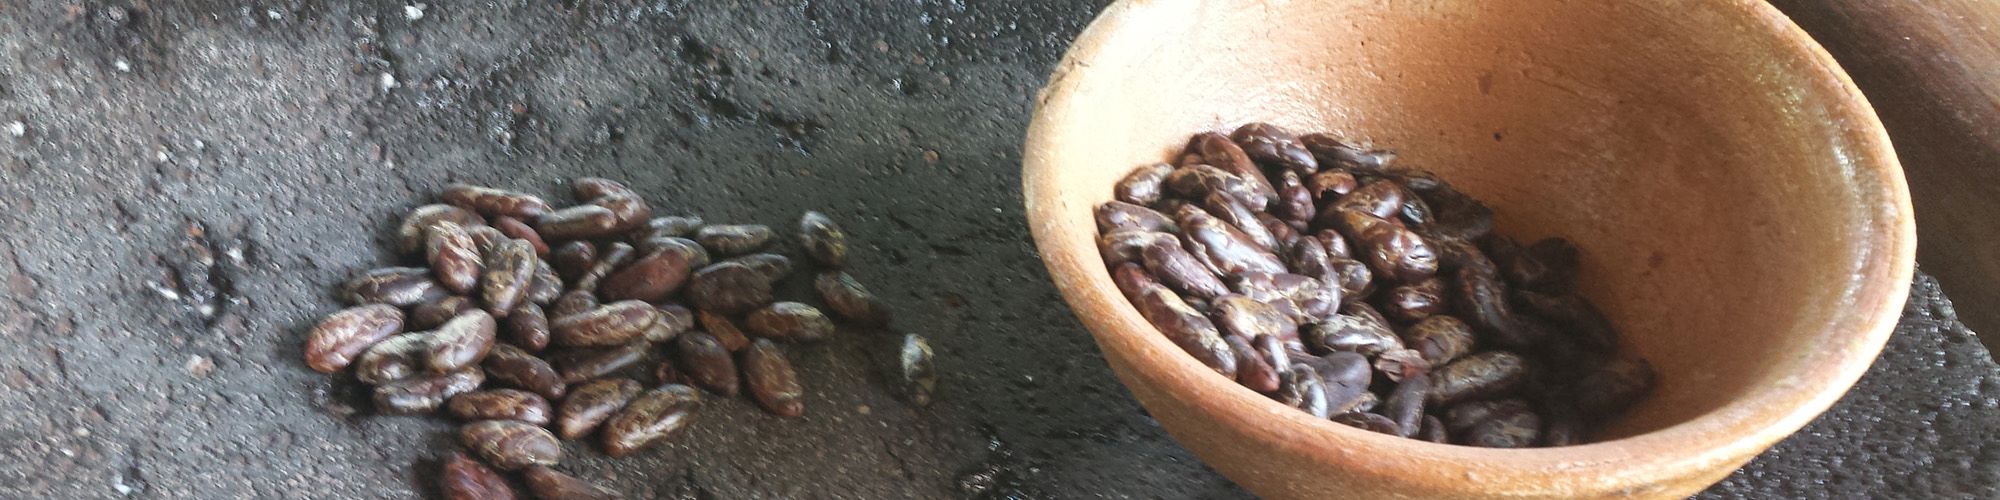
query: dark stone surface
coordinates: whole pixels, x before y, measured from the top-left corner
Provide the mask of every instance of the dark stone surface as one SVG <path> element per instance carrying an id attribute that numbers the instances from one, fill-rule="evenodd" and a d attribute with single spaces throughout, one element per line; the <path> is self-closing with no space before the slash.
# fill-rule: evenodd
<path id="1" fill-rule="evenodd" d="M 432 3 L 413 21 L 399 2 L 138 3 L 130 7 L 0 2 L 0 243 L 0 498 L 404 498 L 434 494 L 427 481 L 451 440 L 443 419 L 370 416 L 349 389 L 303 367 L 302 330 L 335 307 L 329 284 L 382 260 L 393 219 L 453 179 L 558 194 L 570 176 L 626 178 L 664 211 L 787 226 L 802 209 L 827 210 L 860 239 L 855 273 L 901 310 L 900 327 L 931 336 L 946 374 L 937 405 L 920 411 L 896 401 L 879 372 L 892 338 L 858 331 L 796 356 L 810 386 L 807 419 L 777 420 L 746 401 L 711 401 L 690 431 L 663 448 L 618 461 L 574 443 L 563 468 L 638 497 L 1245 497 L 1167 438 L 1108 373 L 1083 330 L 1060 304 L 1027 237 L 1018 196 L 1018 149 L 1034 93 L 1064 46 L 1104 2 L 659 2 L 638 6 L 526 0 L 480 4 Z M 1713 491 L 1719 497 L 1993 497 L 2000 461 L 2000 373 L 1928 279 L 1921 279 L 1898 335 L 1879 364 L 1835 411 Z"/>

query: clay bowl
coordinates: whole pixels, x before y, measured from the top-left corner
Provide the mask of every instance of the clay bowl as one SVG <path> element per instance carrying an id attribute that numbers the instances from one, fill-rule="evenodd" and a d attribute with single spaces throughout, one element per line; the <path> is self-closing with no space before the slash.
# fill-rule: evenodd
<path id="1" fill-rule="evenodd" d="M 1025 197 L 1034 237 L 1056 285 L 1100 346 L 1112 369 L 1167 431 L 1211 466 L 1257 494 L 1275 498 L 1501 497 L 1681 497 L 1712 484 L 1828 408 L 1868 367 L 1890 334 L 1908 290 L 1915 240 L 1906 185 L 1886 135 L 1869 104 L 1827 54 L 1784 17 L 1761 1 L 1580 2 L 1152 0 L 1116 2 L 1080 36 L 1044 91 L 1025 146 Z M 1501 233 L 1523 238 L 1566 235 L 1584 250 L 1583 289 L 1623 329 L 1627 349 L 1654 362 L 1662 381 L 1653 396 L 1607 428 L 1594 444 L 1550 449 L 1498 450 L 1433 444 L 1369 433 L 1293 411 L 1209 371 L 1165 339 L 1129 305 L 1112 283 L 1094 243 L 1093 206 L 1112 197 L 1112 184 L 1135 166 L 1168 159 L 1194 131 L 1227 131 L 1248 121 L 1269 121 L 1298 132 L 1327 131 L 1401 152 L 1400 164 L 1427 168 L 1497 208 Z"/>

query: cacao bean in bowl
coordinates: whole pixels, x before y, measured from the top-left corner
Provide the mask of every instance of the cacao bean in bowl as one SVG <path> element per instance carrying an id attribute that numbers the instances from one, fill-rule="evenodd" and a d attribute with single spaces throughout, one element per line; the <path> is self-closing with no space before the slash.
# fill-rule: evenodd
<path id="1" fill-rule="evenodd" d="M 1035 241 L 1064 299 L 1094 336 L 1111 368 L 1166 430 L 1208 464 L 1253 492 L 1272 498 L 1514 497 L 1683 497 L 1714 483 L 1829 408 L 1870 365 L 1892 331 L 1911 277 L 1915 239 L 1906 184 L 1885 133 L 1869 104 L 1830 57 L 1785 17 L 1762 1 L 1594 2 L 1457 2 L 1156 0 L 1115 2 L 1080 36 L 1044 88 L 1025 146 L 1024 194 Z M 1649 395 L 1577 446 L 1495 449 L 1423 442 L 1356 428 L 1393 425 L 1376 418 L 1332 418 L 1293 408 L 1225 377 L 1168 339 L 1121 294 L 1100 250 L 1094 209 L 1117 196 L 1113 186 L 1139 167 L 1177 160 L 1193 133 L 1230 132 L 1255 121 L 1299 132 L 1322 132 L 1398 153 L 1395 165 L 1426 170 L 1493 208 L 1496 231 L 1527 241 L 1564 235 L 1584 254 L 1576 286 L 1622 331 L 1622 350 L 1649 361 L 1659 380 Z"/>

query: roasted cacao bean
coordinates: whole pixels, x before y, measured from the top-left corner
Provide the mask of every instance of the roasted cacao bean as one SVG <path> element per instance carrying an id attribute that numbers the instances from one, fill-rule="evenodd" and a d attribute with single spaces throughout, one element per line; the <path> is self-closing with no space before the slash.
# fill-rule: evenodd
<path id="1" fill-rule="evenodd" d="M 1475 343 L 1475 336 L 1470 326 L 1454 317 L 1446 315 L 1434 315 L 1423 320 L 1405 330 L 1403 336 L 1407 346 L 1417 351 L 1433 366 L 1443 366 L 1471 352 Z"/>
<path id="2" fill-rule="evenodd" d="M 1319 418 L 1327 418 L 1330 413 L 1330 405 L 1328 401 L 1328 392 L 1321 377 L 1314 368 L 1308 365 L 1295 363 L 1280 379 L 1279 388 L 1276 392 L 1276 398 L 1281 403 L 1314 415 Z"/>
<path id="3" fill-rule="evenodd" d="M 633 365 L 644 359 L 649 344 L 645 342 L 635 342 L 624 346 L 598 349 L 582 348 L 565 350 L 551 355 L 548 359 L 566 384 L 576 384 L 602 377 Z"/>
<path id="4" fill-rule="evenodd" d="M 526 292 L 527 295 L 524 302 L 539 305 L 545 305 L 552 304 L 563 292 L 563 284 L 560 278 L 549 263 L 538 258 L 533 279 L 531 281 Z"/>
<path id="5" fill-rule="evenodd" d="M 1120 231 L 1147 231 L 1177 233 L 1178 229 L 1174 220 L 1166 215 L 1143 206 L 1117 201 L 1108 201 L 1098 206 L 1094 211 L 1096 223 L 1101 234 Z"/>
<path id="6" fill-rule="evenodd" d="M 1190 144 L 1201 154 L 1205 163 L 1228 172 L 1244 180 L 1257 195 L 1257 199 L 1245 199 L 1246 203 L 1259 210 L 1265 209 L 1270 199 L 1275 198 L 1276 192 L 1260 170 L 1240 147 L 1221 134 L 1211 133 L 1197 134 Z"/>
<path id="7" fill-rule="evenodd" d="M 553 466 L 561 459 L 561 447 L 556 438 L 543 428 L 526 423 L 508 420 L 486 420 L 462 425 L 458 431 L 461 444 L 479 456 L 482 460 L 500 470 L 512 471 L 531 466 Z"/>
<path id="8" fill-rule="evenodd" d="M 422 206 L 412 210 L 403 220 L 397 229 L 397 247 L 400 254 L 415 254 L 423 250 L 423 246 L 428 234 L 428 228 L 438 222 L 451 222 L 462 226 L 485 225 L 486 220 L 474 212 L 446 204 L 435 204 Z"/>
<path id="9" fill-rule="evenodd" d="M 1280 389 L 1281 382 L 1278 370 L 1269 363 L 1253 345 L 1242 337 L 1232 335 L 1224 337 L 1236 357 L 1237 372 L 1236 379 L 1238 383 L 1259 393 L 1272 394 Z M 1274 338 L 1267 335 L 1261 338 Z"/>
<path id="10" fill-rule="evenodd" d="M 412 331 L 433 330 L 461 314 L 479 309 L 475 300 L 461 296 L 448 296 L 441 299 L 420 304 L 411 309 L 405 326 L 407 330 Z"/>
<path id="11" fill-rule="evenodd" d="M 497 383 L 533 392 L 549 400 L 559 400 L 567 393 L 567 387 L 562 378 L 548 362 L 520 348 L 511 345 L 501 344 L 494 347 L 482 362 L 487 377 Z"/>
<path id="12" fill-rule="evenodd" d="M 451 222 L 441 221 L 430 226 L 426 238 L 426 256 L 438 282 L 453 294 L 468 294 L 477 285 L 482 265 L 481 257 L 470 235 L 459 225 Z"/>
<path id="13" fill-rule="evenodd" d="M 1246 154 L 1252 160 L 1261 164 L 1282 168 L 1286 171 L 1302 175 L 1310 175 L 1319 169 L 1318 162 L 1311 152 L 1298 143 L 1296 136 L 1276 126 L 1264 123 L 1251 123 L 1242 126 L 1231 133 L 1230 137 Z"/>
<path id="14" fill-rule="evenodd" d="M 1242 295 L 1231 294 L 1217 298 L 1213 303 L 1216 321 L 1224 333 L 1241 338 L 1246 341 L 1265 334 L 1282 340 L 1299 338 L 1299 327 L 1294 320 L 1274 307 Z"/>
<path id="15" fill-rule="evenodd" d="M 504 317 L 527 299 L 528 289 L 535 276 L 537 259 L 531 246 L 526 241 L 510 239 L 496 244 L 491 253 L 486 256 L 486 266 L 481 282 L 481 295 L 488 310 L 494 317 Z"/>
<path id="16" fill-rule="evenodd" d="M 1249 181 L 1228 171 L 1205 164 L 1193 164 L 1180 167 L 1169 173 L 1165 180 L 1165 185 L 1170 192 L 1181 197 L 1198 200 L 1217 192 L 1226 193 L 1243 201 L 1246 206 L 1257 208 L 1266 207 L 1271 200 Z"/>
<path id="17" fill-rule="evenodd" d="M 804 390 L 793 367 L 776 345 L 766 339 L 757 339 L 743 353 L 741 362 L 744 381 L 754 399 L 769 412 L 784 417 L 798 417 L 804 413 Z"/>
<path id="18" fill-rule="evenodd" d="M 491 389 L 466 392 L 450 398 L 446 405 L 446 410 L 457 419 L 468 421 L 491 420 L 513 420 L 545 427 L 550 420 L 551 410 L 548 402 L 540 396 L 530 392 L 512 389 Z"/>
<path id="19" fill-rule="evenodd" d="M 531 466 L 525 469 L 523 476 L 530 492 L 539 500 L 614 500 L 624 498 L 619 494 L 547 467 Z"/>
<path id="20" fill-rule="evenodd" d="M 782 255 L 769 253 L 757 253 L 731 258 L 726 261 L 742 264 L 755 270 L 764 276 L 774 284 L 789 276 L 793 268 L 791 259 Z"/>
<path id="21" fill-rule="evenodd" d="M 613 210 L 602 206 L 586 204 L 553 211 L 535 218 L 535 229 L 544 238 L 558 240 L 569 240 L 586 239 L 610 236 L 620 231 L 619 220 Z"/>
<path id="22" fill-rule="evenodd" d="M 1514 295 L 1515 303 L 1534 314 L 1553 321 L 1584 347 L 1600 354 L 1610 354 L 1617 350 L 1619 336 L 1615 328 L 1599 309 L 1587 300 L 1575 295 L 1552 295 L 1526 290 L 1515 290 Z"/>
<path id="23" fill-rule="evenodd" d="M 1156 163 L 1136 169 L 1118 182 L 1114 188 L 1116 200 L 1142 206 L 1150 206 L 1159 201 L 1163 194 L 1163 185 L 1168 174 L 1174 170 L 1174 166 L 1164 163 Z"/>
<path id="24" fill-rule="evenodd" d="M 512 500 L 516 497 L 504 476 L 460 452 L 453 452 L 445 460 L 440 474 L 442 491 L 446 500 Z"/>
<path id="25" fill-rule="evenodd" d="M 657 217 L 649 221 L 645 228 L 635 232 L 633 243 L 657 238 L 668 237 L 684 238 L 693 235 L 704 223 L 703 219 L 698 216 L 669 216 Z"/>
<path id="26" fill-rule="evenodd" d="M 1212 300 L 1230 291 L 1210 268 L 1185 249 L 1178 239 L 1156 239 L 1141 252 L 1141 260 L 1155 277 L 1168 286 L 1194 297 Z"/>
<path id="27" fill-rule="evenodd" d="M 1317 323 L 1307 326 L 1303 331 L 1303 339 L 1307 345 L 1324 352 L 1339 351 L 1355 352 L 1364 356 L 1374 356 L 1386 351 L 1403 347 L 1400 341 L 1386 325 L 1368 318 L 1339 314 L 1323 318 Z"/>
<path id="28" fill-rule="evenodd" d="M 382 340 L 367 348 L 353 364 L 357 378 L 362 382 L 372 385 L 379 385 L 412 376 L 424 370 L 423 360 L 419 357 L 426 349 L 431 332 L 417 332 L 392 336 Z"/>
<path id="29" fill-rule="evenodd" d="M 463 369 L 458 371 L 435 375 L 420 376 L 387 382 L 374 388 L 374 402 L 377 410 L 386 414 L 400 414 L 404 415 L 426 413 L 437 410 L 445 401 L 457 395 L 474 390 L 484 383 L 484 373 L 477 369 Z"/>
<path id="30" fill-rule="evenodd" d="M 1656 380 L 1656 374 L 1649 363 L 1641 359 L 1620 358 L 1606 363 L 1577 382 L 1574 392 L 1576 404 L 1590 418 L 1602 419 L 1615 416 L 1636 403 L 1652 390 Z"/>
<path id="31" fill-rule="evenodd" d="M 693 239 L 713 255 L 720 257 L 728 257 L 756 252 L 766 247 L 773 239 L 775 232 L 767 226 L 761 225 L 708 225 L 697 230 Z"/>
<path id="32" fill-rule="evenodd" d="M 1316 159 L 1325 168 L 1338 168 L 1360 173 L 1378 173 L 1386 169 L 1396 156 L 1394 152 L 1382 150 L 1368 150 L 1348 144 L 1334 137 L 1324 134 L 1309 134 L 1300 137 L 1299 141 Z"/>
<path id="33" fill-rule="evenodd" d="M 657 443 L 670 436 L 690 423 L 701 398 L 693 388 L 680 385 L 665 385 L 640 395 L 606 421 L 601 435 L 606 453 L 614 458 L 626 456 Z"/>
<path id="34" fill-rule="evenodd" d="M 1172 235 L 1164 233 L 1137 231 L 1120 231 L 1099 236 L 1099 248 L 1108 267 L 1127 262 L 1142 262 L 1145 247 L 1164 241 L 1172 241 L 1174 246 L 1178 246 L 1178 240 Z"/>
<path id="35" fill-rule="evenodd" d="M 563 440 L 578 440 L 588 435 L 613 414 L 624 407 L 644 389 L 639 382 L 625 378 L 607 378 L 576 386 L 557 408 L 555 429 Z"/>
<path id="36" fill-rule="evenodd" d="M 906 334 L 898 356 L 899 380 L 903 395 L 911 403 L 920 407 L 927 406 L 931 401 L 940 375 L 935 364 L 933 351 L 924 337 L 914 334 Z"/>
<path id="37" fill-rule="evenodd" d="M 605 277 L 597 289 L 604 300 L 635 300 L 649 302 L 659 302 L 667 299 L 680 289 L 692 271 L 689 260 L 691 254 L 688 250 L 669 246 L 657 249 Z"/>
<path id="38" fill-rule="evenodd" d="M 621 268 L 635 257 L 635 248 L 630 245 L 620 242 L 614 242 L 604 248 L 598 259 L 579 277 L 571 283 L 573 290 L 588 290 L 596 292 L 601 281 L 617 269 Z"/>
<path id="39" fill-rule="evenodd" d="M 551 248 L 541 236 L 531 226 L 519 219 L 512 217 L 503 216 L 494 218 L 491 225 L 503 235 L 509 238 L 527 241 L 535 250 L 538 256 L 545 257 L 550 254 Z"/>
<path id="40" fill-rule="evenodd" d="M 604 347 L 626 345 L 642 338 L 659 316 L 658 310 L 650 304 L 636 300 L 625 300 L 602 306 L 589 312 L 556 318 L 550 325 L 552 343 L 559 346 L 580 347 Z"/>
<path id="41" fill-rule="evenodd" d="M 1254 212 L 1233 198 L 1219 194 L 1212 194 L 1203 199 L 1203 207 L 1208 213 L 1237 230 L 1265 252 L 1276 252 L 1280 247 L 1272 229 L 1257 216 L 1263 212 Z"/>
<path id="42" fill-rule="evenodd" d="M 551 206 L 538 197 L 523 193 L 460 183 L 453 183 L 443 190 L 441 198 L 448 204 L 472 210 L 489 217 L 505 216 L 523 218 L 532 218 L 540 216 L 548 212 Z"/>
<path id="43" fill-rule="evenodd" d="M 1443 313 L 1447 310 L 1446 286 L 1443 280 L 1433 277 L 1419 282 L 1401 285 L 1388 290 L 1382 300 L 1382 310 L 1390 318 L 1405 324 L 1417 322 L 1434 315 Z"/>
<path id="44" fill-rule="evenodd" d="M 1377 356 L 1374 367 L 1391 381 L 1400 382 L 1410 377 L 1426 373 L 1432 369 L 1431 363 L 1418 351 L 1410 349 L 1396 349 L 1385 351 Z"/>
<path id="45" fill-rule="evenodd" d="M 771 282 L 763 274 L 748 266 L 733 262 L 720 262 L 698 270 L 691 279 L 684 294 L 691 300 L 696 309 L 730 315 L 745 313 L 773 302 Z M 709 226 L 704 230 L 718 226 Z"/>
<path id="46" fill-rule="evenodd" d="M 740 393 L 738 370 L 730 351 L 721 342 L 707 332 L 695 331 L 677 337 L 675 346 L 676 364 L 698 384 L 705 389 L 726 397 L 733 397 Z"/>
<path id="47" fill-rule="evenodd" d="M 343 310 L 330 315 L 313 328 L 309 334 L 305 349 L 306 362 L 313 369 L 322 373 L 335 373 L 344 369 L 371 347 L 401 331 L 404 321 L 404 313 L 394 306 L 386 304 L 372 304 Z"/>
<path id="48" fill-rule="evenodd" d="M 506 341 L 522 349 L 539 352 L 548 346 L 551 336 L 550 326 L 545 312 L 540 306 L 531 303 L 524 304 L 511 313 L 502 323 L 502 328 L 506 336 Z"/>
<path id="49" fill-rule="evenodd" d="M 478 364 L 489 352 L 496 340 L 496 320 L 490 315 L 482 311 L 473 311 L 461 315 L 449 321 L 428 336 L 426 340 L 423 357 L 426 365 L 432 373 L 442 373 L 456 371 Z"/>
<path id="50" fill-rule="evenodd" d="M 1402 379 L 1384 403 L 1384 414 L 1397 424 L 1399 430 L 1398 434 L 1404 437 L 1415 437 L 1421 429 L 1424 412 L 1424 403 L 1430 388 L 1429 378 L 1421 373 Z"/>
<path id="51" fill-rule="evenodd" d="M 751 340 L 738 325 L 736 321 L 726 316 L 706 311 L 697 311 L 695 315 L 696 321 L 704 331 L 715 338 L 723 347 L 731 352 L 737 352 L 749 346 Z"/>
<path id="52" fill-rule="evenodd" d="M 1426 404 L 1442 407 L 1450 406 L 1466 400 L 1492 398 L 1506 395 L 1521 385 L 1525 378 L 1526 361 L 1518 355 L 1504 351 L 1489 351 L 1468 356 L 1436 369 L 1431 372 L 1431 386 Z"/>
<path id="53" fill-rule="evenodd" d="M 692 329 L 695 322 L 695 316 L 693 312 L 680 305 L 670 304 L 658 307 L 658 317 L 651 327 L 647 329 L 644 335 L 647 342 L 660 343 L 671 340 L 675 337 Z"/>
<path id="54" fill-rule="evenodd" d="M 1330 417 L 1332 421 L 1353 427 L 1383 434 L 1402 436 L 1401 426 L 1395 421 L 1382 415 L 1362 412 L 1347 412 Z"/>
<path id="55" fill-rule="evenodd" d="M 585 313 L 594 310 L 599 306 L 599 302 L 595 294 L 589 290 L 578 289 L 564 293 L 546 312 L 549 317 L 560 318 Z"/>
<path id="56" fill-rule="evenodd" d="M 549 259 L 561 278 L 568 281 L 577 281 L 591 268 L 597 258 L 595 245 L 588 241 L 572 241 L 555 248 L 550 254 Z"/>
<path id="57" fill-rule="evenodd" d="M 349 305 L 388 304 L 400 307 L 409 307 L 443 298 L 448 295 L 447 291 L 433 279 L 428 269 L 408 267 L 390 267 L 369 270 L 352 279 L 342 286 L 342 295 Z"/>
<path id="58" fill-rule="evenodd" d="M 817 341 L 831 335 L 834 330 L 834 325 L 821 311 L 806 304 L 795 302 L 778 302 L 750 313 L 743 322 L 749 332 L 765 338 L 792 341 Z"/>
<path id="59" fill-rule="evenodd" d="M 1248 272 L 1262 272 L 1277 273 L 1286 272 L 1283 263 L 1276 256 L 1254 242 L 1246 235 L 1204 211 L 1192 206 L 1182 206 L 1176 215 L 1176 219 L 1180 226 L 1183 243 L 1189 253 L 1203 258 L 1218 272 L 1232 274 Z"/>

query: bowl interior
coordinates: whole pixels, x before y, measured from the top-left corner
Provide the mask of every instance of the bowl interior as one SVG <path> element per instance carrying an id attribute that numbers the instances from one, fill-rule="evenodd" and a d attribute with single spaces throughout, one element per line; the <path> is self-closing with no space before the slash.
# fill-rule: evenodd
<path id="1" fill-rule="evenodd" d="M 1879 349 L 1902 297 L 1899 279 L 1908 279 L 1907 200 L 1873 114 L 1832 65 L 1784 19 L 1751 2 L 1521 2 L 1316 0 L 1287 1 L 1123 2 L 1091 27 L 1052 80 L 1028 144 L 1027 194 L 1039 244 L 1072 305 L 1084 316 L 1105 303 L 1116 321 L 1086 319 L 1101 338 L 1156 334 L 1121 299 L 1096 255 L 1091 207 L 1110 198 L 1113 183 L 1135 166 L 1168 159 L 1194 131 L 1227 131 L 1247 121 L 1268 121 L 1298 132 L 1324 131 L 1400 152 L 1399 164 L 1429 169 L 1497 209 L 1500 233 L 1526 240 L 1555 235 L 1571 238 L 1584 252 L 1582 288 L 1624 332 L 1625 351 L 1650 359 L 1661 375 L 1656 393 L 1607 430 L 1605 439 L 1667 429 L 1766 395 L 1758 404 L 1825 400 L 1798 418 L 1790 408 L 1748 409 L 1803 423 L 1844 390 Z M 1143 327 L 1128 331 L 1110 326 L 1132 321 Z M 1164 339 L 1141 341 L 1173 349 Z M 1190 359 L 1175 365 L 1199 371 Z"/>

